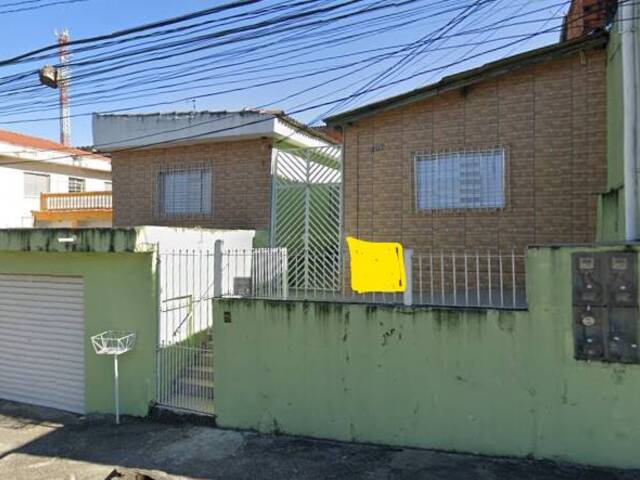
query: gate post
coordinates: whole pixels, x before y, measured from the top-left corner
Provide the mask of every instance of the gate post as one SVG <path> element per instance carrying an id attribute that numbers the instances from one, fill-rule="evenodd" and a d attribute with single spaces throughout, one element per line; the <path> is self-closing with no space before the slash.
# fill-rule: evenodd
<path id="1" fill-rule="evenodd" d="M 403 304 L 406 306 L 411 306 L 413 303 L 413 296 L 412 287 L 413 283 L 412 278 L 412 262 L 413 250 L 409 248 L 403 250 L 403 255 L 405 274 L 405 290 L 403 296 Z"/>
<path id="2" fill-rule="evenodd" d="M 214 247 L 214 283 L 213 294 L 214 298 L 218 298 L 222 297 L 222 285 L 223 281 L 222 276 L 222 266 L 223 256 L 222 251 L 224 242 L 221 240 L 216 240 Z"/>

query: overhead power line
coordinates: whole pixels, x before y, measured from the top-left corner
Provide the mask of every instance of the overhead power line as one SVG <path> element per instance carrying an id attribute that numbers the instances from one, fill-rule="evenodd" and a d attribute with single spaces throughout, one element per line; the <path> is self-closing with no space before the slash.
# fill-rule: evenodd
<path id="1" fill-rule="evenodd" d="M 140 89 L 148 92 L 135 96 L 126 96 L 120 94 L 122 85 L 112 86 L 113 91 L 117 92 L 110 96 L 107 96 L 106 99 L 112 98 L 117 99 L 118 96 L 123 99 L 128 99 L 141 98 L 149 96 L 154 92 L 164 91 L 165 93 L 171 92 L 168 87 L 181 85 L 178 83 L 173 83 L 160 88 L 159 87 Z M 26 109 L 19 109 L 9 104 L 6 105 L 2 112 L 4 117 L 19 113 L 37 112 L 43 109 L 34 107 L 38 102 L 32 98 L 28 98 L 26 105 Z M 230 93 L 238 90 L 242 88 L 255 88 L 260 87 L 260 83 L 239 88 L 208 93 L 205 95 L 200 95 L 195 98 L 205 98 L 208 96 L 220 95 L 222 93 Z M 487 31 L 481 28 L 459 32 L 453 35 L 449 36 L 444 35 L 436 38 L 451 38 L 462 35 L 467 35 L 481 31 Z M 332 71 L 351 66 L 347 64 L 342 66 L 325 68 L 318 69 L 320 74 L 323 71 Z M 301 78 L 303 77 L 299 75 L 289 75 L 283 74 L 282 80 L 286 81 Z M 157 102 L 150 104 L 140 104 L 131 107 L 133 108 L 143 108 L 156 106 Z M 86 102 L 87 105 L 99 103 L 105 97 L 99 97 L 94 100 Z M 507 25 L 496 25 L 496 28 L 503 28 L 526 22 L 515 22 Z M 188 98 L 174 100 L 168 103 L 177 103 L 188 99 Z M 387 58 L 392 58 L 397 52 L 393 51 Z M 77 101 L 85 96 L 81 94 L 76 96 Z M 52 117 L 44 118 L 30 120 L 48 120 Z M 184 88 L 177 88 L 174 92 L 182 91 Z M 379 56 L 372 59 L 372 61 L 380 60 Z M 117 111 L 123 109 L 109 109 L 109 111 Z M 106 89 L 96 91 L 104 93 Z M 199 79 L 195 79 L 201 81 L 205 79 L 204 77 Z M 77 81 L 77 77 L 74 77 L 74 81 Z M 91 91 L 87 94 L 91 97 Z M 83 105 L 83 102 L 75 105 Z M 243 72 L 240 68 L 238 72 Z M 200 85 L 204 87 L 209 85 Z M 79 116 L 88 114 L 79 114 Z M 267 83 L 272 85 L 272 82 Z"/>
<path id="2" fill-rule="evenodd" d="M 128 29 L 120 30 L 109 34 L 90 37 L 80 39 L 70 42 L 70 48 L 80 45 L 123 37 L 132 34 L 179 23 L 189 20 L 224 11 L 240 8 L 249 5 L 260 3 L 265 0 L 237 0 L 219 6 L 194 12 L 184 15 L 142 25 Z M 36 55 L 48 52 L 55 52 L 57 45 L 52 44 L 4 60 L 0 60 L 0 66 L 4 66 L 29 59 L 34 60 L 41 60 L 41 57 L 36 57 Z"/>
<path id="3" fill-rule="evenodd" d="M 418 78 L 451 68 L 477 58 L 510 48 L 527 41 L 532 38 L 559 30 L 559 26 L 536 31 L 531 34 L 516 38 L 511 41 L 469 56 L 441 65 L 427 69 L 421 69 L 413 73 L 371 88 L 341 96 L 333 99 L 331 95 L 345 89 L 335 86 L 336 79 L 328 83 L 333 86 L 332 91 L 322 97 L 322 102 L 304 103 L 289 110 L 289 114 L 293 115 L 332 106 L 336 104 L 362 98 L 367 94 L 380 92 L 387 88 L 398 85 L 409 80 Z M 283 98 L 290 99 L 302 95 L 316 88 L 318 84 L 307 86 L 303 89 L 296 92 L 289 93 Z M 195 135 L 180 137 L 172 141 L 182 141 L 200 137 L 209 134 L 221 132 L 228 129 L 217 129 Z M 145 143 L 131 149 L 149 148 L 167 143 L 165 141 Z M 172 101 L 167 100 L 157 103 L 151 106 L 176 103 Z M 171 129 L 162 133 L 172 133 Z M 33 163 L 27 161 L 17 163 Z M 221 94 L 215 92 L 210 95 Z M 244 88 L 239 87 L 239 92 Z"/>
<path id="4" fill-rule="evenodd" d="M 528 41 L 527 37 L 521 39 L 515 40 L 504 45 L 475 54 L 471 56 L 443 66 L 426 69 L 408 76 L 369 89 L 369 91 L 379 90 L 387 87 L 392 84 L 398 84 L 412 77 L 414 78 L 428 74 L 440 69 L 447 68 L 480 56 L 499 50 L 511 47 L 519 42 Z M 238 128 L 238 124 L 233 126 L 210 130 L 196 134 L 182 136 L 168 140 L 143 143 L 139 145 L 122 149 L 119 151 L 129 151 L 158 146 L 171 142 L 191 140 L 205 136 Z M 370 92 L 364 91 L 334 99 L 299 107 L 289 111 L 289 115 L 293 115 L 322 107 L 330 106 L 337 103 L 359 96 Z M 218 118 L 216 119 L 175 129 L 169 129 L 151 134 L 127 139 L 127 141 L 153 137 L 159 135 L 164 135 L 206 124 L 214 123 L 222 120 Z M 266 119 L 259 119 L 254 121 L 246 122 L 239 126 L 248 126 L 270 120 L 273 117 Z M 10 165 L 24 163 L 33 163 L 33 161 L 19 161 L 17 162 L 4 162 L 3 165 Z M 543 34 L 544 31 L 537 31 L 527 36 L 530 38 Z M 545 30 L 547 31 L 558 30 L 558 26 Z M 55 159 L 48 159 L 49 162 Z M 89 152 L 87 156 L 92 155 Z"/>
<path id="5" fill-rule="evenodd" d="M 42 3 L 38 2 L 38 5 L 29 6 L 9 9 L 5 10 L 2 8 L 9 7 L 10 4 L 0 5 L 0 15 L 4 15 L 28 11 L 38 10 L 54 6 L 60 5 L 64 5 L 76 3 L 83 3 L 91 0 L 58 0 L 47 3 Z M 26 3 L 33 3 L 31 2 L 23 2 Z"/>

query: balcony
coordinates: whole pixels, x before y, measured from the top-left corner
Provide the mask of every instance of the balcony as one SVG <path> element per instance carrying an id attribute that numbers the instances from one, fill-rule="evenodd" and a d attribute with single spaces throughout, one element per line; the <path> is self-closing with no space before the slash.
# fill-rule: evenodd
<path id="1" fill-rule="evenodd" d="M 107 227 L 112 225 L 112 191 L 100 191 L 98 192 L 62 193 L 42 193 L 40 197 L 40 210 L 32 212 L 35 227 L 68 227 L 72 228 L 85 227 Z"/>

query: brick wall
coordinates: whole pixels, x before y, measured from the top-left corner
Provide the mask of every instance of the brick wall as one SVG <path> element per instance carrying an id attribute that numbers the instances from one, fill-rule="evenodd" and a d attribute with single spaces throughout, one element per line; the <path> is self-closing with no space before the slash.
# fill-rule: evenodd
<path id="1" fill-rule="evenodd" d="M 112 158 L 114 226 L 119 227 L 142 225 L 163 225 L 189 227 L 196 226 L 226 229 L 268 229 L 269 225 L 271 146 L 270 140 L 257 140 L 221 142 L 147 150 L 139 150 L 114 153 Z M 213 179 L 213 208 L 211 216 L 196 218 L 160 218 L 157 214 L 157 175 L 160 170 L 170 168 L 193 167 L 202 165 L 211 166 Z"/>
<path id="2" fill-rule="evenodd" d="M 617 6 L 617 0 L 573 0 L 565 17 L 562 36 L 562 40 L 572 40 L 589 34 L 595 30 L 604 29 L 611 18 Z"/>
<path id="3" fill-rule="evenodd" d="M 523 248 L 529 244 L 572 242 L 591 242 L 595 240 L 597 194 L 604 189 L 606 181 L 606 76 L 604 51 L 595 50 L 525 69 L 471 86 L 466 92 L 454 91 L 378 114 L 356 122 L 345 129 L 345 234 L 378 241 L 402 241 L 405 245 L 419 249 L 451 247 L 468 248 Z M 433 150 L 486 148 L 503 145 L 507 151 L 506 207 L 500 210 L 416 211 L 413 182 L 413 153 Z"/>

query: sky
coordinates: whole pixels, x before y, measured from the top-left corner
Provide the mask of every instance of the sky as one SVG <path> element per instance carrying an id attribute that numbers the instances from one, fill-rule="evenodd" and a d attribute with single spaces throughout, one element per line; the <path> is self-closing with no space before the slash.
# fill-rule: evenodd
<path id="1" fill-rule="evenodd" d="M 0 0 L 0 60 L 53 43 L 55 29 L 67 28 L 74 40 L 103 34 L 219 5 L 228 0 L 86 0 L 23 12 L 3 13 L 2 6 L 19 0 Z M 463 45 L 467 41 L 483 41 L 498 37 L 545 30 L 560 25 L 559 16 L 565 12 L 568 2 L 560 0 L 497 0 L 471 19 L 468 25 L 475 27 L 500 19 L 504 21 L 527 10 L 537 11 L 526 17 L 532 24 L 515 26 L 496 32 L 462 38 L 462 47 L 456 48 L 455 39 L 446 44 L 450 48 L 425 53 L 403 72 L 433 71 L 361 97 L 341 109 L 346 109 L 437 81 L 441 77 L 506 56 L 558 41 L 558 31 L 547 33 L 498 51 L 482 55 L 448 68 L 442 67 L 506 42 L 475 46 Z M 234 92 L 192 100 L 185 97 L 210 91 L 205 82 L 186 83 L 167 92 L 147 95 L 144 102 L 181 100 L 170 104 L 148 108 L 134 108 L 133 111 L 156 111 L 236 109 L 261 106 L 319 82 L 326 84 L 281 105 L 271 105 L 288 110 L 304 102 L 320 101 L 333 95 L 349 95 L 365 82 L 368 75 L 379 73 L 390 63 L 380 63 L 361 73 L 356 73 L 348 79 L 342 77 L 343 71 L 305 78 L 298 78 L 283 84 L 261 86 L 240 92 Z M 388 33 L 316 52 L 300 52 L 295 58 L 312 60 L 334 54 L 340 55 L 415 41 L 428 32 L 444 25 L 454 17 L 452 13 L 412 23 Z M 58 109 L 52 103 L 36 114 L 2 115 L 2 105 L 12 100 L 0 97 L 0 128 L 57 140 L 59 136 L 59 126 L 57 120 L 42 120 L 57 117 Z M 83 146 L 92 144 L 90 112 L 141 106 L 140 101 L 106 101 L 97 104 L 74 107 L 74 87 L 72 70 L 71 91 L 72 114 L 83 114 L 72 119 L 72 144 Z M 297 114 L 297 119 L 307 122 L 316 121 L 331 108 L 325 107 Z M 0 76 L 18 72 L 18 67 L 0 67 Z M 51 102 L 58 95 L 54 90 L 39 93 Z M 324 62 L 329 67 L 345 60 Z M 77 88 L 85 93 L 92 85 Z M 20 7 L 4 7 L 4 11 Z M 216 78 L 214 69 L 210 78 Z M 32 0 L 50 2 L 55 0 Z"/>

